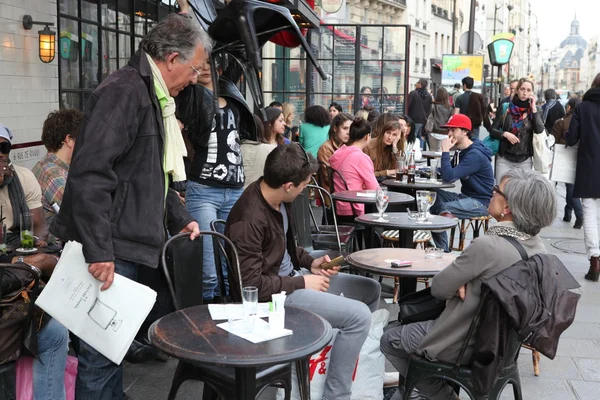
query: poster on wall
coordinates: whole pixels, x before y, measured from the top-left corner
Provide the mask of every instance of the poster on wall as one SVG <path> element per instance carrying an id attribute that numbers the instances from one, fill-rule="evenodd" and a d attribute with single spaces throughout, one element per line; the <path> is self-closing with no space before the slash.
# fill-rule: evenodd
<path id="1" fill-rule="evenodd" d="M 462 79 L 468 76 L 472 77 L 474 80 L 474 88 L 478 89 L 482 87 L 483 76 L 484 56 L 464 55 L 443 55 L 442 62 L 442 80 L 441 82 L 443 86 L 450 87 L 457 83 L 461 83 Z"/>

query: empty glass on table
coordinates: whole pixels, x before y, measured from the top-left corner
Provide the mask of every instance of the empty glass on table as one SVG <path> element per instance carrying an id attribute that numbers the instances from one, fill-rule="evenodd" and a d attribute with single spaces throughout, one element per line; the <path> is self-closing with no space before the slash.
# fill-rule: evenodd
<path id="1" fill-rule="evenodd" d="M 376 194 L 376 205 L 379 215 L 378 219 L 375 221 L 380 222 L 386 222 L 388 221 L 383 218 L 385 215 L 384 213 L 388 205 L 389 201 L 388 192 L 387 194 L 387 189 L 378 188 Z"/>

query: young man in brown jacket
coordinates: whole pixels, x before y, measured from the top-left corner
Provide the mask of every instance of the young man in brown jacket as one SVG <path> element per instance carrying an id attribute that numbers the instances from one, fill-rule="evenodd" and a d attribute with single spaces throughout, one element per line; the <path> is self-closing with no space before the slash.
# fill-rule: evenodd
<path id="1" fill-rule="evenodd" d="M 264 177 L 253 183 L 246 189 L 229 214 L 225 233 L 235 244 L 238 252 L 241 269 L 242 286 L 254 286 L 258 288 L 259 301 L 270 301 L 271 295 L 284 291 L 288 294 L 284 305 L 301 308 L 319 315 L 340 330 L 331 352 L 331 360 L 324 391 L 323 400 L 349 400 L 351 396 L 352 376 L 358 355 L 370 329 L 371 312 L 376 310 L 379 302 L 380 286 L 376 281 L 356 275 L 338 274 L 339 267 L 328 270 L 321 269 L 321 264 L 329 260 L 328 256 L 314 259 L 302 248 L 295 245 L 293 229 L 293 218 L 289 204 L 305 189 L 318 167 L 315 159 L 304 152 L 300 146 L 292 144 L 278 147 L 269 154 L 265 164 Z M 233 278 L 231 296 L 238 301 L 240 283 Z"/>

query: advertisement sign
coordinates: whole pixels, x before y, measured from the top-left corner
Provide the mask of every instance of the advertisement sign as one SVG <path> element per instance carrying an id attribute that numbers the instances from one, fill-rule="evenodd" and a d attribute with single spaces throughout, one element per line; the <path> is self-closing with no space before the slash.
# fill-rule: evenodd
<path id="1" fill-rule="evenodd" d="M 442 62 L 442 86 L 452 86 L 457 83 L 461 83 L 462 79 L 468 76 L 472 77 L 474 80 L 474 88 L 482 88 L 484 59 L 484 56 L 466 55 L 443 55 Z"/>
<path id="2" fill-rule="evenodd" d="M 488 45 L 488 51 L 490 59 L 491 64 L 495 66 L 499 66 L 509 63 L 510 59 L 514 47 L 514 43 L 510 40 L 506 39 L 499 39 L 494 41 Z"/>

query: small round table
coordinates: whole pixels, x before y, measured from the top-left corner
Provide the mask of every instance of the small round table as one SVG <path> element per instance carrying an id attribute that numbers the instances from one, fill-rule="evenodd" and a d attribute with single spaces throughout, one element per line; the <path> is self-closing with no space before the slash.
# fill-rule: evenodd
<path id="1" fill-rule="evenodd" d="M 325 347 L 332 339 L 332 329 L 330 324 L 318 315 L 295 307 L 285 307 L 285 328 L 293 330 L 293 335 L 255 344 L 215 326 L 223 321 L 212 321 L 206 304 L 177 311 L 161 318 L 149 328 L 149 337 L 152 344 L 165 353 L 188 363 L 231 367 L 235 368 L 236 400 L 256 399 L 256 368 L 302 360 L 306 361 L 311 355 Z M 307 374 L 298 373 L 298 380 L 308 378 Z M 309 363 L 304 362 L 302 366 L 304 370 Z M 301 387 L 308 382 L 299 382 Z"/>
<path id="2" fill-rule="evenodd" d="M 361 191 L 342 191 L 333 193 L 332 198 L 338 201 L 342 201 L 350 203 L 375 204 L 376 202 L 376 191 L 363 190 Z M 388 192 L 389 204 L 408 204 L 415 201 L 414 197 L 404 193 Z"/>
<path id="3" fill-rule="evenodd" d="M 418 181 L 414 183 L 409 184 L 404 182 L 393 179 L 387 179 L 381 183 L 386 186 L 391 190 L 395 189 L 402 193 L 411 192 L 411 197 L 413 192 L 417 190 L 432 190 L 446 188 L 451 188 L 455 187 L 455 184 L 441 181 L 439 179 L 436 183 L 428 180 L 424 181 Z"/>
<path id="4" fill-rule="evenodd" d="M 379 249 L 370 249 L 358 251 L 347 256 L 346 261 L 352 266 L 361 270 L 385 276 L 395 277 L 394 303 L 399 296 L 416 291 L 417 282 L 416 278 L 423 277 L 430 277 L 434 276 L 446 267 L 452 263 L 457 256 L 452 254 L 444 254 L 440 259 L 429 259 L 425 258 L 425 251 L 417 249 L 389 248 L 383 248 Z M 392 268 L 389 260 L 409 260 L 413 262 L 412 267 Z"/>
<path id="5" fill-rule="evenodd" d="M 430 165 L 430 160 L 436 158 L 441 158 L 442 156 L 442 152 L 440 151 L 422 151 L 421 153 L 423 158 L 427 159 L 427 165 Z M 454 151 L 450 151 L 449 154 L 450 158 L 452 158 L 454 154 Z"/>

